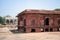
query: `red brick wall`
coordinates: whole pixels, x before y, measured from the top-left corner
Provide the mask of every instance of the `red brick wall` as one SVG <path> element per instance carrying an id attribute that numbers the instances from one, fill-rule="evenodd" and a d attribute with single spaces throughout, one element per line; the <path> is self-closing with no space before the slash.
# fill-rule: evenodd
<path id="1" fill-rule="evenodd" d="M 36 32 L 40 32 L 40 28 L 37 27 L 44 27 L 42 28 L 47 27 L 44 25 L 45 26 L 41 26 L 42 21 L 44 24 L 44 20 L 47 18 L 49 18 L 49 22 L 50 26 L 47 26 L 48 28 L 51 27 L 53 28 L 53 31 L 56 31 L 58 29 L 52 27 L 56 27 L 57 27 L 58 23 L 58 19 L 60 19 L 60 15 L 56 15 L 50 14 L 51 15 L 42 14 L 34 13 L 36 14 L 31 13 L 27 13 L 29 14 L 22 15 L 23 20 L 22 21 L 25 19 L 26 19 L 26 26 L 27 24 L 26 28 L 26 32 L 31 32 L 32 27 L 35 27 L 36 31 Z M 31 26 L 31 22 L 34 18 L 35 22 L 35 25 L 33 26 Z M 18 19 L 18 23 L 20 23 L 20 17 L 18 17 L 19 21 Z"/>

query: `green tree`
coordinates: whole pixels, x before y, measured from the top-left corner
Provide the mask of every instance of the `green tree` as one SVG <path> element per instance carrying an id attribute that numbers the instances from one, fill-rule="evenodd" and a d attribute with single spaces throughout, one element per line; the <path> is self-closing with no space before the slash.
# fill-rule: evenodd
<path id="1" fill-rule="evenodd" d="M 0 24 L 2 24 L 2 17 L 0 15 Z"/>
<path id="2" fill-rule="evenodd" d="M 0 24 L 5 24 L 5 19 L 4 18 L 0 16 Z"/>
<path id="3" fill-rule="evenodd" d="M 56 8 L 55 10 L 60 11 L 60 8 Z"/>

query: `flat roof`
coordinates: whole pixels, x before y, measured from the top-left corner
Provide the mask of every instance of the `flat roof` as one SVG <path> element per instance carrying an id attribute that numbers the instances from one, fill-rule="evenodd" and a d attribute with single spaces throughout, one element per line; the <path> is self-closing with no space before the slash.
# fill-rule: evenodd
<path id="1" fill-rule="evenodd" d="M 34 13 L 45 14 L 60 14 L 60 11 L 54 10 L 39 10 L 31 9 L 27 9 L 23 11 L 16 16 L 19 16 L 20 14 L 29 13 Z"/>

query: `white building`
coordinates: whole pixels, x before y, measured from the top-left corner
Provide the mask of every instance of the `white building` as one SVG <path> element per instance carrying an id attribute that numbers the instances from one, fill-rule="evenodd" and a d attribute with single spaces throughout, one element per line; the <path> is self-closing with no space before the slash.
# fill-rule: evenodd
<path id="1" fill-rule="evenodd" d="M 18 24 L 18 20 L 15 16 L 15 18 L 8 15 L 4 17 L 5 19 L 5 23 L 8 24 L 13 25 L 17 25 Z"/>

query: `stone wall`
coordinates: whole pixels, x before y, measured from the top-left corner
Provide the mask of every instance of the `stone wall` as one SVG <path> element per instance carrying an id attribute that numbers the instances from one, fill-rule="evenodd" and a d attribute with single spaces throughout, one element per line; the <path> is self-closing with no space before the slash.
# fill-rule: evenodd
<path id="1" fill-rule="evenodd" d="M 26 20 L 26 26 L 23 25 L 24 26 L 22 27 L 26 27 L 26 32 L 31 32 L 31 29 L 35 29 L 35 32 L 41 32 L 41 28 L 43 28 L 43 31 L 47 31 L 45 29 L 47 28 L 49 32 L 51 27 L 52 29 L 50 30 L 54 31 L 58 31 L 57 27 L 58 28 L 60 28 L 58 24 L 58 20 L 60 19 L 60 15 L 54 14 L 42 14 L 34 13 L 36 14 L 32 13 L 27 13 L 29 14 L 25 14 L 23 15 L 18 17 L 18 25 L 22 25 L 22 24 L 19 23 L 22 21 L 23 21 L 22 23 L 24 24 L 24 20 L 25 18 Z M 46 18 L 49 18 L 49 25 L 46 25 L 45 22 Z M 34 25 L 32 25 L 32 20 L 36 20 L 35 21 Z M 23 20 L 21 20 L 20 19 L 21 16 Z"/>

